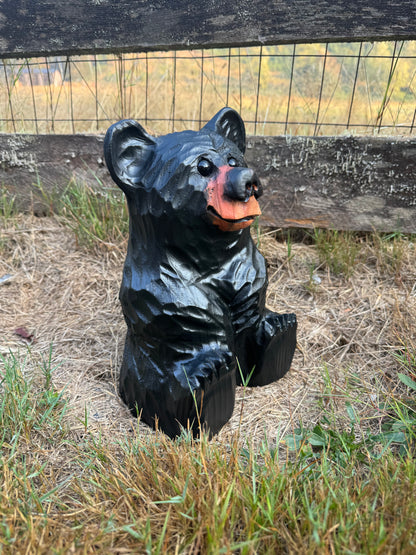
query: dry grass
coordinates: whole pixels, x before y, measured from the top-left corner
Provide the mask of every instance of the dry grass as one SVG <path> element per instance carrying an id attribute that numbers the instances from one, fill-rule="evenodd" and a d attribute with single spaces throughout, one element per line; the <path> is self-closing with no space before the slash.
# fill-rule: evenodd
<path id="1" fill-rule="evenodd" d="M 73 233 L 56 218 L 16 217 L 4 219 L 0 234 L 0 278 L 8 273 L 12 278 L 0 285 L 0 354 L 26 360 L 11 381 L 17 394 L 8 394 L 3 381 L 3 418 L 8 417 L 0 446 L 5 463 L 0 468 L 0 547 L 6 553 L 329 553 L 347 552 L 412 553 L 416 539 L 415 505 L 408 499 L 416 481 L 413 461 L 396 462 L 387 456 L 379 461 L 365 450 L 359 465 L 351 443 L 347 455 L 328 449 L 321 455 L 299 455 L 287 472 L 279 471 L 279 460 L 285 462 L 289 436 L 301 425 L 309 430 L 330 416 L 331 426 L 354 435 L 380 431 L 386 412 L 381 409 L 386 396 L 403 387 L 396 375 L 403 369 L 395 355 L 416 345 L 416 250 L 413 242 L 403 237 L 387 241 L 377 234 L 356 239 L 357 250 L 350 278 L 335 274 L 328 259 L 312 242 L 275 241 L 276 232 L 260 234 L 260 247 L 269 262 L 268 306 L 279 311 L 296 311 L 299 321 L 299 348 L 288 376 L 265 388 L 238 390 L 235 414 L 213 442 L 193 442 L 185 438 L 174 443 L 134 420 L 117 397 L 117 373 L 126 329 L 117 297 L 126 243 L 120 242 L 88 250 L 78 245 Z M 15 329 L 24 327 L 35 337 L 31 345 L 15 334 Z M 24 379 L 35 373 L 37 394 L 26 389 Z M 351 410 L 361 425 L 351 431 Z"/>
<path id="2" fill-rule="evenodd" d="M 225 441 L 240 427 L 242 436 L 258 442 L 266 435 L 273 442 L 282 431 L 289 431 L 296 420 L 311 424 L 318 420 L 321 410 L 315 400 L 325 391 L 326 375 L 334 388 L 345 388 L 347 379 L 355 374 L 367 392 L 357 401 L 359 408 L 370 416 L 377 410 L 375 400 L 380 393 L 378 386 L 389 387 L 398 367 L 395 355 L 404 344 L 416 344 L 416 250 L 411 242 L 402 241 L 399 269 L 390 260 L 395 245 L 386 243 L 384 254 L 380 247 L 363 238 L 351 278 L 334 275 L 322 262 L 316 246 L 298 243 L 277 242 L 272 234 L 261 236 L 261 249 L 269 261 L 268 305 L 279 312 L 296 311 L 299 321 L 299 346 L 290 373 L 279 382 L 263 388 L 245 391 L 244 408 L 240 415 L 243 389 L 238 389 L 235 415 L 219 435 L 219 441 Z M 53 345 L 53 363 L 58 366 L 53 375 L 54 385 L 59 389 L 65 387 L 69 399 L 74 431 L 81 429 L 86 410 L 89 416 L 89 426 L 110 437 L 128 432 L 134 423 L 116 394 L 117 372 L 123 346 L 125 327 L 118 300 L 118 292 L 126 244 L 90 251 L 77 247 L 73 233 L 53 218 L 39 219 L 22 215 L 1 233 L 3 242 L 0 275 L 9 274 L 13 276 L 6 284 L 0 286 L 1 352 L 25 353 L 28 348 L 32 356 L 39 357 Z M 23 325 L 36 339 L 30 346 L 13 332 Z M 140 430 L 146 434 L 151 433 L 145 425 Z"/>

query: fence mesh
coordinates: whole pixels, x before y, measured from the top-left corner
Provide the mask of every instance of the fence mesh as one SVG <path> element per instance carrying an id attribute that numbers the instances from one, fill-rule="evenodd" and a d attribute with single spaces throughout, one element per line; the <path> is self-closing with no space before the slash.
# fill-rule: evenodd
<path id="1" fill-rule="evenodd" d="M 416 122 L 416 41 L 398 41 L 394 42 L 288 45 L 191 51 L 144 53 L 126 55 L 69 57 L 52 57 L 40 59 L 2 60 L 0 70 L 0 99 L 1 109 L 0 132 L 65 133 L 104 132 L 110 123 L 123 118 L 134 118 L 146 126 L 149 131 L 158 134 L 190 128 L 198 128 L 223 106 L 228 105 L 238 110 L 246 123 L 248 133 L 260 135 L 333 135 L 345 132 L 361 134 L 414 134 Z"/>

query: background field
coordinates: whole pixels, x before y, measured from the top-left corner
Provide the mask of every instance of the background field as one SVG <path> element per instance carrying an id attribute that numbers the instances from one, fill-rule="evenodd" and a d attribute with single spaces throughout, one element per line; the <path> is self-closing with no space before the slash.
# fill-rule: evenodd
<path id="1" fill-rule="evenodd" d="M 162 52 L 113 56 L 93 56 L 14 60 L 4 60 L 0 80 L 1 131 L 7 132 L 73 133 L 78 132 L 104 132 L 110 123 L 125 117 L 132 117 L 144 122 L 153 133 L 160 133 L 198 127 L 223 106 L 228 105 L 238 110 L 247 124 L 248 134 L 332 135 L 348 131 L 354 133 L 410 134 L 414 132 L 415 118 L 415 41 L 338 44 L 291 45 L 194 51 Z"/>

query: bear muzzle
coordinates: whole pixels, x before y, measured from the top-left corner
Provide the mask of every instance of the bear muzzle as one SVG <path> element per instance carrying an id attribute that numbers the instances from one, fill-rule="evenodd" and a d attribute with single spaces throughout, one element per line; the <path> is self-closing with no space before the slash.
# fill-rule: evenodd
<path id="1" fill-rule="evenodd" d="M 261 211 L 257 200 L 262 194 L 262 189 L 261 184 L 254 171 L 249 168 L 222 166 L 213 180 L 209 182 L 206 189 L 207 201 L 207 213 L 212 223 L 218 227 L 223 231 L 236 231 L 250 226 L 253 222 L 255 217 L 260 215 Z"/>

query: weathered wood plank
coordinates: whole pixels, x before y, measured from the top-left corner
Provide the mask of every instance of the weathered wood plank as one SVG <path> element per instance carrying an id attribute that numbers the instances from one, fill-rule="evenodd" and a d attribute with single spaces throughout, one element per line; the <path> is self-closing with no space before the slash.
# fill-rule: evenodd
<path id="1" fill-rule="evenodd" d="M 64 189 L 72 178 L 96 186 L 101 181 L 110 187 L 111 181 L 103 157 L 103 136 L 85 135 L 40 135 L 18 134 L 0 134 L 0 184 L 6 186 L 8 190 L 15 198 L 19 210 L 32 210 L 37 214 L 44 214 L 47 207 L 43 201 L 39 186 L 50 196 Z"/>
<path id="2" fill-rule="evenodd" d="M 416 232 L 416 139 L 371 137 L 248 137 L 246 160 L 256 170 L 263 183 L 265 192 L 261 200 L 263 213 L 262 224 L 277 227 L 329 227 L 339 229 Z M 16 135 L 0 134 L 0 183 L 5 184 L 14 195 L 22 209 L 32 208 L 40 214 L 45 209 L 36 186 L 38 180 L 48 192 L 65 187 L 72 177 L 99 187 L 97 179 L 101 181 L 103 187 L 115 187 L 106 170 L 102 153 L 103 137 L 80 135 Z"/>
<path id="3" fill-rule="evenodd" d="M 21 57 L 66 54 L 125 52 L 213 47 L 275 44 L 279 43 L 403 39 L 416 38 L 416 0 L 330 0 L 272 0 L 236 0 L 226 3 L 219 0 L 123 0 L 39 0 L 33 3 L 23 0 L 3 0 L 0 4 L 0 57 Z"/>
<path id="4" fill-rule="evenodd" d="M 276 137 L 256 137 L 249 140 L 246 158 L 256 169 L 263 182 L 265 191 L 262 204 L 263 224 L 286 227 L 326 227 L 338 229 L 395 231 L 416 232 L 416 139 L 371 137 L 296 137 L 292 138 Z"/>

